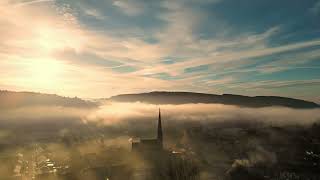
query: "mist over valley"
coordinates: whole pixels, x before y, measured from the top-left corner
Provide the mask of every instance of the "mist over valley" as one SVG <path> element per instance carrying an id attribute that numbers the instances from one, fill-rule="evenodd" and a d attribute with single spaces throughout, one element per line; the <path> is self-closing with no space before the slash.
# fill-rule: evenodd
<path id="1" fill-rule="evenodd" d="M 51 170 L 40 169 L 33 171 L 34 175 L 44 178 L 72 179 L 99 179 L 106 176 L 110 178 L 125 179 L 131 174 L 135 166 L 143 164 L 148 166 L 154 167 L 142 154 L 132 157 L 132 143 L 142 138 L 156 138 L 158 112 L 161 108 L 164 149 L 169 152 L 178 152 L 189 160 L 182 167 L 196 168 L 194 177 L 200 179 L 236 179 L 240 178 L 263 179 L 267 176 L 274 179 L 282 176 L 293 175 L 304 177 L 314 177 L 315 171 L 318 167 L 317 162 L 318 152 L 310 141 L 317 142 L 320 116 L 320 108 L 293 108 L 277 106 L 261 107 L 254 108 L 231 105 L 205 103 L 169 104 L 156 104 L 137 102 L 120 102 L 110 100 L 96 102 L 96 106 L 66 106 L 62 104 L 52 103 L 36 104 L 32 100 L 30 105 L 26 103 L 22 106 L 13 106 L 0 109 L 0 127 L 1 157 L 5 163 L 0 166 L 0 173 L 5 177 L 18 177 L 19 174 L 15 168 L 29 167 L 35 155 L 49 160 L 56 168 L 55 173 Z M 159 172 L 152 172 L 153 177 L 165 177 L 169 179 L 175 177 L 170 170 L 160 171 L 158 167 Z M 121 163 L 120 169 L 126 169 L 126 173 L 119 175 L 116 170 L 111 170 L 115 165 Z M 20 169 L 20 173 L 30 176 L 26 170 Z M 73 98 L 67 98 L 64 103 L 72 102 Z M 41 97 L 46 95 L 39 95 L 37 101 L 42 102 Z M 37 164 L 43 161 L 38 159 Z M 309 167 L 307 170 L 301 167 Z M 86 101 L 77 100 L 82 103 Z"/>

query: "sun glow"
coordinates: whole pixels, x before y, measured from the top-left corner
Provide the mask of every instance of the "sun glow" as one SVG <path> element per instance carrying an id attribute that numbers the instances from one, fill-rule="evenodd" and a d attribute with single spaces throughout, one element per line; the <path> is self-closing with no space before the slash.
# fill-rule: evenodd
<path id="1" fill-rule="evenodd" d="M 27 70 L 27 74 L 29 75 L 28 79 L 31 86 L 39 88 L 49 88 L 54 87 L 59 85 L 59 79 L 62 78 L 63 66 L 64 65 L 60 62 L 55 60 L 32 60 L 28 65 Z"/>
<path id="2" fill-rule="evenodd" d="M 58 36 L 56 36 L 60 33 L 54 31 L 53 29 L 45 28 L 41 28 L 38 33 L 39 34 L 38 39 L 38 45 L 44 49 L 45 50 L 50 51 L 58 48 L 62 46 L 63 44 Z"/>
<path id="3" fill-rule="evenodd" d="M 80 50 L 82 46 L 84 41 L 84 37 L 82 37 L 81 32 L 76 29 L 71 29 L 60 27 L 51 27 L 44 25 L 40 26 L 42 27 L 37 28 L 36 33 L 37 35 L 35 39 L 34 45 L 40 49 L 38 50 L 40 50 L 46 53 L 50 53 L 56 50 L 59 50 L 67 48 L 72 48 L 76 50 Z"/>

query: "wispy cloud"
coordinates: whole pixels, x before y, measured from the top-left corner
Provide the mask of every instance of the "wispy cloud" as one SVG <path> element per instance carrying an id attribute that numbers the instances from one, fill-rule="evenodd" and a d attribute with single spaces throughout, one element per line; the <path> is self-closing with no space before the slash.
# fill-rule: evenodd
<path id="1" fill-rule="evenodd" d="M 101 12 L 96 9 L 84 9 L 84 13 L 89 16 L 91 16 L 95 18 L 101 20 L 105 20 L 103 19 L 108 18 L 101 13 Z"/>
<path id="2" fill-rule="evenodd" d="M 251 17 L 245 17 L 249 21 L 255 22 L 250 28 L 233 24 L 229 17 L 236 18 L 240 17 L 230 15 L 233 11 L 219 13 L 215 7 L 223 8 L 232 4 L 224 5 L 225 1 L 217 0 L 206 0 L 202 1 L 186 0 L 162 1 L 101 1 L 94 3 L 73 0 L 67 1 L 34 0 L 32 1 L 0 1 L 0 10 L 2 14 L 0 18 L 0 59 L 1 73 L 6 75 L 0 77 L 0 88 L 20 89 L 51 92 L 71 95 L 100 97 L 122 93 L 157 90 L 174 90 L 212 92 L 223 93 L 225 89 L 236 93 L 247 87 L 239 86 L 239 91 L 234 90 L 235 84 L 244 81 L 251 83 L 255 79 L 248 76 L 253 74 L 263 76 L 262 80 L 269 80 L 275 83 L 285 80 L 292 80 L 293 77 L 279 80 L 274 77 L 267 79 L 274 73 L 280 73 L 290 69 L 298 74 L 302 68 L 316 69 L 319 56 L 320 36 L 312 34 L 316 29 L 294 34 L 293 40 L 286 34 L 292 34 L 290 27 L 285 21 L 280 20 L 262 27 L 258 26 L 259 22 Z M 61 70 L 56 76 L 50 75 L 51 81 L 55 86 L 42 82 L 36 82 L 35 74 L 41 72 L 38 67 L 51 69 L 47 66 L 42 65 L 47 63 L 58 64 Z M 272 94 L 282 94 L 277 91 L 285 86 L 260 87 L 268 90 Z M 305 79 L 313 80 L 316 72 L 305 74 Z M 25 68 L 34 66 L 34 70 L 21 73 Z M 316 8 L 318 4 L 311 4 L 307 7 L 312 7 Z M 296 86 L 306 86 L 302 82 Z M 47 75 L 54 73 L 47 70 Z M 238 6 L 235 11 L 242 8 Z M 298 82 L 302 79 L 294 79 Z M 309 32 L 311 36 L 306 37 Z M 305 9 L 303 13 L 309 11 Z"/>
<path id="3" fill-rule="evenodd" d="M 317 1 L 314 5 L 310 10 L 312 13 L 317 14 L 320 12 L 320 1 Z"/>
<path id="4" fill-rule="evenodd" d="M 310 80 L 300 80 L 282 81 L 262 81 L 246 83 L 242 83 L 237 85 L 233 85 L 233 87 L 239 87 L 244 86 L 250 89 L 270 89 L 287 87 L 304 86 L 318 86 L 320 83 L 320 79 L 314 79 Z"/>
<path id="5" fill-rule="evenodd" d="M 144 10 L 144 3 L 140 1 L 128 0 L 114 0 L 112 4 L 118 8 L 124 13 L 128 15 L 137 15 L 141 14 Z"/>
<path id="6" fill-rule="evenodd" d="M 271 73 L 275 72 L 282 71 L 294 68 L 320 68 L 320 67 L 314 66 L 300 66 L 307 63 L 309 63 L 307 62 L 318 60 L 320 57 L 320 50 L 316 48 L 316 50 L 307 51 L 307 52 L 294 53 L 288 54 L 284 56 L 279 55 L 276 59 L 278 59 L 272 62 L 268 62 L 260 66 L 257 66 L 256 69 L 261 72 L 267 73 Z"/>
<path id="7" fill-rule="evenodd" d="M 28 1 L 24 1 L 16 3 L 16 5 L 21 6 L 30 5 L 40 3 L 53 2 L 56 0 L 26 0 Z"/>
<path id="8" fill-rule="evenodd" d="M 211 64 L 212 66 L 215 66 L 221 64 L 224 65 L 225 63 L 234 63 L 235 61 L 241 61 L 240 63 L 245 64 L 246 63 L 245 59 L 249 59 L 249 58 L 262 57 L 262 56 L 271 55 L 272 54 L 282 53 L 282 52 L 293 51 L 294 50 L 320 45 L 320 40 L 317 39 L 317 40 L 307 41 L 307 42 L 300 42 L 300 43 L 285 45 L 279 47 L 266 47 L 266 48 L 254 49 L 254 50 L 250 49 L 249 50 L 244 50 L 244 51 L 234 51 L 234 52 L 230 51 L 229 52 L 213 53 L 213 55 L 210 56 L 210 54 L 208 56 L 193 58 L 192 60 L 176 63 L 172 65 L 162 65 L 154 68 L 144 69 L 142 72 L 142 73 L 144 73 L 144 71 L 162 71 L 170 73 L 170 72 L 182 72 L 183 69 L 185 69 L 186 67 L 195 67 L 196 66 Z M 169 69 L 167 67 L 170 66 L 170 72 L 168 72 Z"/>

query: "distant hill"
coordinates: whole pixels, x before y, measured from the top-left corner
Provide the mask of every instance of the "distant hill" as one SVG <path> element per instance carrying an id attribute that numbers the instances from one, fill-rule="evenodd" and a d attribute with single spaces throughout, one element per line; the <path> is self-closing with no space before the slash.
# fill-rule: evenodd
<path id="1" fill-rule="evenodd" d="M 31 92 L 22 92 L 4 91 L 0 90 L 0 108 L 12 108 L 16 107 L 33 106 L 58 106 L 67 107 L 88 108 L 92 108 L 97 106 L 97 104 L 89 101 L 86 101 L 76 97 L 74 98 L 64 97 L 53 94 L 46 94 Z"/>
<path id="2" fill-rule="evenodd" d="M 219 95 L 211 94 L 198 93 L 188 92 L 155 92 L 136 94 L 126 94 L 114 96 L 108 99 L 111 100 L 121 102 L 141 102 L 153 104 L 177 104 L 200 103 L 213 103 L 230 105 L 234 105 L 248 107 L 260 107 L 277 106 L 281 106 L 293 108 L 319 108 L 320 106 L 316 103 L 303 100 L 296 99 L 283 97 L 271 96 L 252 96 L 254 97 L 247 96 L 228 94 Z"/>

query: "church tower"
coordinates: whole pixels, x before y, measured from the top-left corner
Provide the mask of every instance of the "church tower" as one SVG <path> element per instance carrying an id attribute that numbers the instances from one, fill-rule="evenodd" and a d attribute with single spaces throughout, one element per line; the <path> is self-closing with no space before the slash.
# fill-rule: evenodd
<path id="1" fill-rule="evenodd" d="M 163 135 L 162 131 L 161 116 L 161 112 L 159 107 L 159 113 L 158 122 L 158 126 L 157 139 L 162 149 L 163 145 Z"/>
<path id="2" fill-rule="evenodd" d="M 162 129 L 161 114 L 160 107 L 159 109 L 158 125 L 157 130 L 157 137 L 152 139 L 141 139 L 138 141 L 132 141 L 132 150 L 135 151 L 147 153 L 152 152 L 162 152 L 163 148 L 163 134 Z"/>

